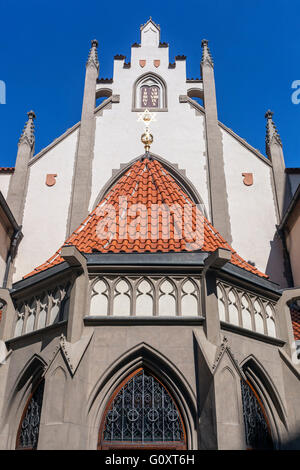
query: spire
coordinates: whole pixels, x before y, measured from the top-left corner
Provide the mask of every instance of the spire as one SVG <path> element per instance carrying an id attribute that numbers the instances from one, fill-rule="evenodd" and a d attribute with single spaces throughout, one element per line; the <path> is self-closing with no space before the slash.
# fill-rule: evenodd
<path id="1" fill-rule="evenodd" d="M 99 64 L 97 48 L 98 46 L 98 41 L 95 39 L 91 41 L 91 47 L 86 65 L 88 66 L 93 65 L 97 68 L 95 69 L 99 69 Z"/>
<path id="2" fill-rule="evenodd" d="M 208 46 L 208 40 L 204 39 L 201 44 L 203 51 L 201 63 L 202 67 L 204 65 L 209 65 L 214 68 L 214 64 L 212 56 L 210 50 Z"/>
<path id="3" fill-rule="evenodd" d="M 35 141 L 34 130 L 34 120 L 36 117 L 34 111 L 30 111 L 27 113 L 28 119 L 28 120 L 25 125 L 23 131 L 19 140 L 19 145 L 23 143 L 27 143 L 32 149 L 33 146 Z"/>
<path id="4" fill-rule="evenodd" d="M 28 118 L 18 144 L 18 149 L 14 173 L 13 174 L 10 179 L 7 195 L 7 202 L 18 224 L 22 225 L 25 201 L 27 190 L 27 185 L 29 170 L 29 162 L 34 152 L 35 137 L 34 132 L 34 123 L 35 115 L 34 111 L 27 112 Z"/>
<path id="5" fill-rule="evenodd" d="M 276 143 L 282 147 L 282 144 L 280 136 L 275 124 L 273 120 L 273 115 L 274 113 L 272 111 L 268 110 L 265 115 L 266 120 L 267 118 L 266 131 L 266 152 L 269 158 L 272 159 L 271 156 L 271 152 L 270 148 L 272 144 L 272 143 Z"/>
<path id="6" fill-rule="evenodd" d="M 264 116 L 267 120 L 266 127 L 266 153 L 272 164 L 272 169 L 277 202 L 278 214 L 280 220 L 286 208 L 286 205 L 290 199 L 291 196 L 290 191 L 290 187 L 286 178 L 283 150 L 281 139 L 273 120 L 273 113 L 269 109 Z"/>

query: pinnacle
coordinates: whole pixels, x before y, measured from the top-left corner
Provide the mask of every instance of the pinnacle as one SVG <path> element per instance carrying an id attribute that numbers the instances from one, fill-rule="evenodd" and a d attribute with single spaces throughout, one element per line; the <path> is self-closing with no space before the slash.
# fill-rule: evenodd
<path id="1" fill-rule="evenodd" d="M 201 43 L 201 44 L 203 51 L 201 63 L 202 66 L 206 64 L 207 64 L 213 67 L 214 65 L 213 59 L 209 48 L 208 45 L 208 40 L 204 39 L 203 39 Z"/>
<path id="2" fill-rule="evenodd" d="M 29 119 L 35 119 L 36 117 L 35 113 L 32 109 L 31 111 L 27 112 L 27 115 Z"/>
<path id="3" fill-rule="evenodd" d="M 98 51 L 97 53 L 98 41 L 95 39 L 94 38 L 91 42 L 91 49 L 90 49 L 88 58 L 86 66 L 87 65 L 94 65 L 97 69 L 99 68 Z"/>
<path id="4" fill-rule="evenodd" d="M 265 115 L 266 120 L 267 118 L 266 131 L 266 140 L 265 138 L 266 146 L 266 152 L 270 159 L 271 152 L 270 148 L 271 144 L 275 141 L 278 144 L 282 146 L 282 144 L 280 136 L 276 126 L 273 120 L 273 116 L 274 114 L 272 111 L 268 110 Z"/>
<path id="5" fill-rule="evenodd" d="M 32 147 L 34 143 L 35 139 L 34 132 L 34 120 L 36 117 L 35 113 L 32 110 L 27 113 L 28 119 L 28 120 L 25 125 L 23 131 L 19 140 L 19 144 L 23 143 L 27 143 Z"/>
<path id="6" fill-rule="evenodd" d="M 270 110 L 268 110 L 265 115 L 265 118 L 268 119 L 272 119 L 272 118 L 274 114 L 275 113 Z"/>

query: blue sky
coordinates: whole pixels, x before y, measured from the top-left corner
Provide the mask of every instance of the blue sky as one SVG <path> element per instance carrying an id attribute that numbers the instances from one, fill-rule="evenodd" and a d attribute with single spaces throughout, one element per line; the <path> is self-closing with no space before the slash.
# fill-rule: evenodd
<path id="1" fill-rule="evenodd" d="M 36 112 L 36 153 L 80 119 L 85 67 L 91 39 L 97 38 L 99 42 L 100 77 L 111 77 L 114 54 L 125 54 L 130 61 L 130 45 L 139 40 L 139 26 L 151 16 L 161 27 L 161 40 L 170 43 L 170 62 L 179 54 L 187 55 L 187 77 L 200 77 L 201 39 L 209 39 L 215 66 L 219 119 L 255 147 L 265 153 L 265 111 L 269 108 L 274 111 L 274 119 L 282 138 L 287 167 L 300 166 L 300 106 L 292 103 L 292 82 L 300 79 L 300 42 L 299 38 L 300 0 L 239 0 L 131 1 L 59 1 L 29 0 L 25 2 L 0 0 L 1 15 L 0 46 L 1 63 L 0 79 L 6 83 L 6 104 L 0 104 L 1 139 L 0 144 L 0 166 L 14 166 L 18 140 L 26 119 L 26 112 L 32 109 Z"/>

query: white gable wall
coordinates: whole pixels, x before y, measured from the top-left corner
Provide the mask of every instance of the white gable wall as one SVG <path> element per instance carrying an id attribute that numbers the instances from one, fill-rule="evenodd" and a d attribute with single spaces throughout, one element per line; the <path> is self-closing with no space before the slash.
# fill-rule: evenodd
<path id="1" fill-rule="evenodd" d="M 74 161 L 76 149 L 78 129 L 76 129 L 48 151 L 30 167 L 30 172 L 27 196 L 25 206 L 22 232 L 24 237 L 20 244 L 15 265 L 16 269 L 14 281 L 29 273 L 36 267 L 44 262 L 57 251 L 64 242 L 66 238 L 68 215 L 71 193 Z M 46 174 L 57 174 L 55 185 L 50 187 L 46 185 Z"/>
<path id="2" fill-rule="evenodd" d="M 179 95 L 186 95 L 190 85 L 186 84 L 186 76 L 185 61 L 176 61 L 176 69 L 169 69 L 168 48 L 148 47 L 132 48 L 131 68 L 123 68 L 123 60 L 114 60 L 114 75 L 112 87 L 113 94 L 120 95 L 120 103 L 113 105 L 111 110 L 104 110 L 103 115 L 96 118 L 96 134 L 94 152 L 92 194 L 89 208 L 92 209 L 98 194 L 107 181 L 112 175 L 112 169 L 118 169 L 121 163 L 126 163 L 144 153 L 144 149 L 140 140 L 144 127 L 142 123 L 137 121 L 139 112 L 132 112 L 134 85 L 138 78 L 148 72 L 156 73 L 167 83 L 167 112 L 156 112 L 156 122 L 151 123 L 151 132 L 155 138 L 150 151 L 162 157 L 172 163 L 177 163 L 181 169 L 186 169 L 186 175 L 196 187 L 204 202 L 207 213 L 209 213 L 206 165 L 206 145 L 204 137 L 204 119 L 202 115 L 197 115 L 194 109 L 188 104 L 179 104 Z M 139 63 L 139 59 L 146 60 L 146 65 L 142 68 Z M 156 69 L 153 60 L 160 60 L 160 66 Z"/>
<path id="3" fill-rule="evenodd" d="M 0 174 L 0 190 L 5 198 L 7 197 L 7 195 L 11 174 Z"/>
<path id="4" fill-rule="evenodd" d="M 245 259 L 254 262 L 257 268 L 265 272 L 268 262 L 270 254 L 270 243 L 273 239 L 276 230 L 277 218 L 275 208 L 274 194 L 272 187 L 272 168 L 244 146 L 236 139 L 222 128 L 223 150 L 231 227 L 232 239 L 232 245 L 239 255 Z M 243 182 L 244 178 L 241 173 L 253 173 L 253 186 L 246 186 Z"/>

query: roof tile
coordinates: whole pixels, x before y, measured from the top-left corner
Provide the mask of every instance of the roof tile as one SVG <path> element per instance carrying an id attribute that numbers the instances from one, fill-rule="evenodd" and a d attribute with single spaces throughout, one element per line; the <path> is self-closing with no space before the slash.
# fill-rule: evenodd
<path id="1" fill-rule="evenodd" d="M 300 340 L 300 311 L 298 311 L 295 309 L 291 308 L 290 310 L 291 312 L 291 316 L 295 340 Z"/>
<path id="2" fill-rule="evenodd" d="M 66 241 L 63 245 L 74 245 L 83 253 L 99 252 L 103 253 L 138 252 L 176 252 L 200 250 L 211 253 L 220 247 L 232 251 L 231 263 L 262 277 L 268 277 L 241 258 L 203 215 L 200 210 L 183 191 L 172 177 L 157 160 L 144 159 L 135 162 L 129 170 L 122 176 L 105 197 Z M 25 277 L 31 276 L 63 261 L 59 249 L 49 260 L 36 268 Z M 124 214 L 124 206 L 119 207 L 119 197 L 127 197 L 127 220 Z M 116 211 L 116 225 L 111 213 L 107 218 L 107 209 L 110 204 Z M 184 224 L 183 213 L 191 214 L 191 220 Z M 139 211 L 139 207 L 132 204 L 144 204 L 148 210 Z M 123 234 L 126 228 L 129 234 L 128 240 Z M 105 239 L 99 238 L 100 233 L 105 235 Z M 135 232 L 135 222 L 137 226 L 137 236 Z M 108 229 L 103 234 L 102 228 Z M 155 206 L 161 203 L 160 207 Z M 201 223 L 199 228 L 199 219 Z"/>

